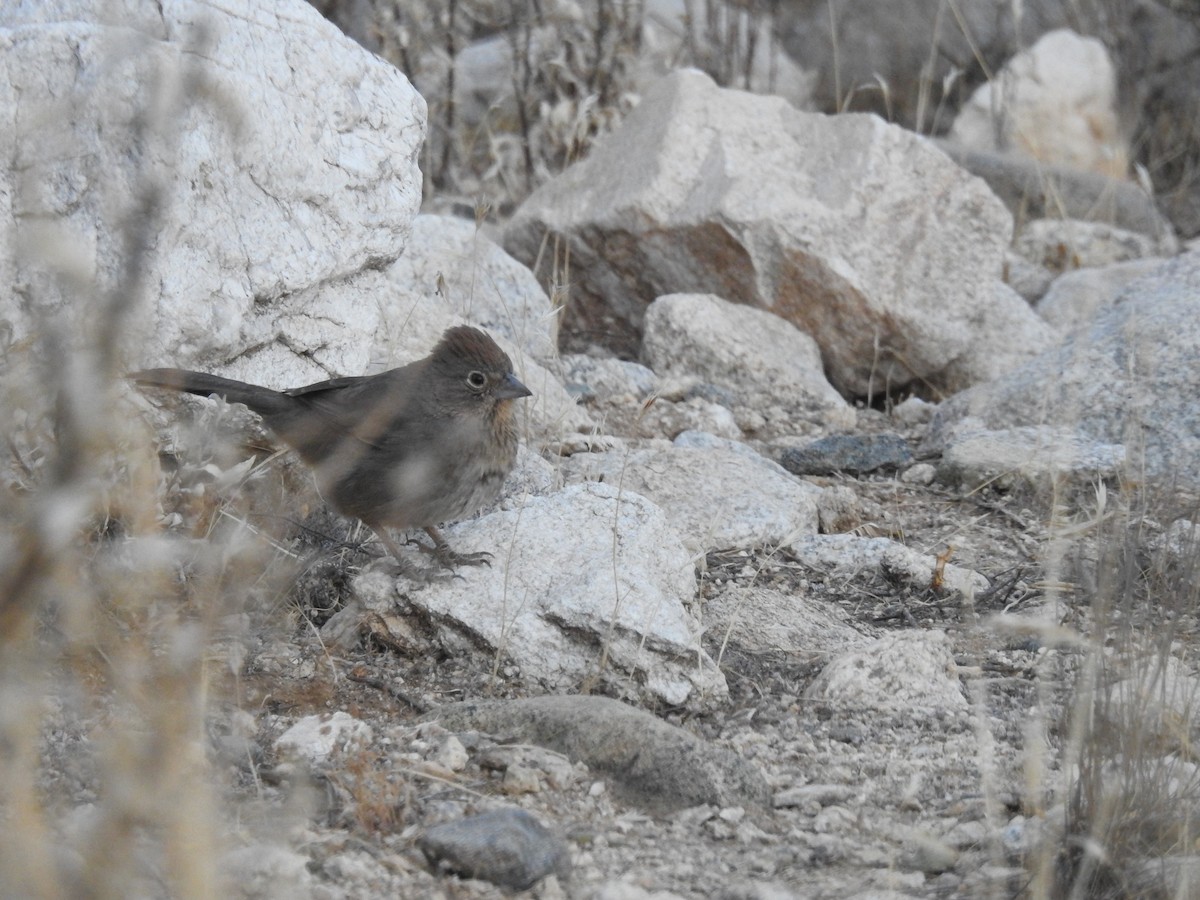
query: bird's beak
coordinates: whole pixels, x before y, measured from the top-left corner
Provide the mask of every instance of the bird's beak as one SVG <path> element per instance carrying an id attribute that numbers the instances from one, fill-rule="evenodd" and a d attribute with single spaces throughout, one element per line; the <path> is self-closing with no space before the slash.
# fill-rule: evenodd
<path id="1" fill-rule="evenodd" d="M 515 399 L 530 396 L 532 396 L 532 392 L 520 381 L 514 375 L 510 373 L 499 383 L 494 392 L 494 396 L 498 399 Z"/>

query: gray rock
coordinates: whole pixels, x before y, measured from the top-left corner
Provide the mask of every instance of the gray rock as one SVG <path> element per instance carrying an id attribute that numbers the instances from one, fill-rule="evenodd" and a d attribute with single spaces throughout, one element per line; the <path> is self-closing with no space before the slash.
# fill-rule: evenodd
<path id="1" fill-rule="evenodd" d="M 741 439 L 743 433 L 732 411 L 723 405 L 697 397 L 676 402 L 660 399 L 639 409 L 636 421 L 639 434 L 646 437 L 656 437 L 671 440 L 682 433 L 690 431 L 702 431 L 724 439 Z"/>
<path id="2" fill-rule="evenodd" d="M 1069 29 L 1057 29 L 1041 36 L 1036 43 L 1013 56 L 997 73 L 980 85 L 959 111 L 948 134 L 951 140 L 971 149 L 989 151 L 1014 149 L 1034 159 L 1121 178 L 1128 169 L 1130 152 L 1118 121 L 1116 71 L 1103 42 L 1094 38 L 1084 37 Z"/>
<path id="3" fill-rule="evenodd" d="M 753 586 L 729 585 L 707 600 L 705 610 L 710 633 L 744 651 L 756 654 L 784 651 L 805 658 L 821 658 L 867 644 L 877 637 L 877 629 L 861 623 L 835 605 L 812 600 L 800 593 Z"/>
<path id="4" fill-rule="evenodd" d="M 1017 154 L 970 151 L 941 140 L 938 145 L 961 166 L 984 180 L 1015 216 L 1019 216 L 1021 221 L 1049 217 L 1101 222 L 1156 238 L 1170 233 L 1170 225 L 1158 210 L 1152 197 L 1138 185 L 1130 181 L 1031 160 Z M 1009 282 L 1028 299 L 1029 295 L 1014 282 Z"/>
<path id="5" fill-rule="evenodd" d="M 823 489 L 817 500 L 820 532 L 824 534 L 850 532 L 862 524 L 867 514 L 864 505 L 852 487 L 842 484 L 835 484 Z"/>
<path id="6" fill-rule="evenodd" d="M 235 885 L 242 896 L 267 898 L 284 896 L 307 897 L 315 894 L 317 879 L 309 869 L 310 856 L 286 847 L 265 843 L 254 843 L 225 852 L 220 859 L 219 867 L 228 884 Z"/>
<path id="7" fill-rule="evenodd" d="M 812 804 L 826 806 L 851 801 L 855 795 L 855 789 L 847 785 L 833 784 L 811 784 L 779 791 L 773 798 L 773 806 L 777 808 L 800 807 Z"/>
<path id="8" fill-rule="evenodd" d="M 614 488 L 644 494 L 660 506 L 680 533 L 685 544 L 694 554 L 719 549 L 773 546 L 818 531 L 817 498 L 821 489 L 796 479 L 773 462 L 747 448 L 741 452 L 722 448 L 696 449 L 678 446 L 661 449 L 639 449 L 601 454 L 572 455 L 564 464 L 564 475 L 570 480 L 603 481 Z"/>
<path id="9" fill-rule="evenodd" d="M 910 832 L 905 843 L 905 852 L 901 861 L 902 865 L 924 872 L 931 875 L 948 871 L 954 868 L 960 857 L 960 853 L 943 841 L 914 827 Z"/>
<path id="10" fill-rule="evenodd" d="M 857 578 L 881 578 L 890 583 L 903 583 L 919 590 L 929 589 L 938 565 L 935 557 L 924 554 L 886 538 L 872 538 L 841 534 L 804 536 L 788 546 L 789 552 L 801 565 L 851 575 Z M 942 569 L 943 591 L 968 597 L 987 588 L 988 582 L 984 576 L 953 564 L 946 564 Z"/>
<path id="11" fill-rule="evenodd" d="M 942 840 L 950 847 L 958 851 L 964 851 L 986 846 L 991 834 L 987 824 L 977 820 L 959 823 L 943 836 Z"/>
<path id="12" fill-rule="evenodd" d="M 524 809 L 508 807 L 427 828 L 416 840 L 417 845 L 432 865 L 465 877 L 484 880 L 513 890 L 526 890 L 552 873 L 565 880 L 570 870 L 569 852 L 564 840 Z"/>
<path id="13" fill-rule="evenodd" d="M 1067 219 L 1045 218 L 1024 223 L 1016 238 L 1014 248 L 1030 262 L 1056 272 L 1062 272 L 1082 268 L 1092 268 L 1149 257 L 1170 256 L 1178 250 L 1178 243 L 1170 233 L 1155 237 L 1103 223 Z"/>
<path id="14" fill-rule="evenodd" d="M 977 420 L 967 419 L 958 424 L 937 468 L 937 477 L 941 482 L 973 491 L 986 485 L 1003 490 L 1025 489 L 1044 492 L 1059 483 L 1090 492 L 1098 479 L 1115 482 L 1124 470 L 1126 461 L 1126 448 L 1122 445 L 1089 440 L 1072 429 L 1053 426 L 1023 426 L 991 431 L 980 426 Z"/>
<path id="15" fill-rule="evenodd" d="M 422 356 L 448 325 L 471 322 L 508 341 L 522 358 L 527 355 L 545 366 L 557 357 L 550 300 L 532 273 L 483 234 L 472 221 L 449 216 L 421 215 L 416 217 L 402 256 L 386 269 L 387 291 L 382 300 L 384 318 L 375 351 L 411 358 Z"/>
<path id="16" fill-rule="evenodd" d="M 549 496 L 530 497 L 494 513 L 450 527 L 444 532 L 456 552 L 493 552 L 493 565 L 457 569 L 457 577 L 446 583 L 422 585 L 399 584 L 410 604 L 422 611 L 422 619 L 432 623 L 443 646 L 478 653 L 481 648 L 510 660 L 527 676 L 554 690 L 573 689 L 586 678 L 596 678 L 617 692 L 658 702 L 703 706 L 726 696 L 726 681 L 700 646 L 701 627 L 689 610 L 695 593 L 694 565 L 676 530 L 657 506 L 632 490 L 619 491 L 616 485 L 590 483 L 570 486 Z M 395 601 L 397 583 L 369 571 L 351 584 L 364 608 Z"/>
<path id="17" fill-rule="evenodd" d="M 936 405 L 915 396 L 910 396 L 893 408 L 892 414 L 895 419 L 905 425 L 929 424 L 936 410 Z"/>
<path id="18" fill-rule="evenodd" d="M 630 395 L 643 400 L 657 389 L 657 377 L 652 370 L 639 363 L 611 358 L 599 358 L 578 354 L 567 354 L 560 359 L 569 392 L 581 399 L 607 399 L 624 395 Z"/>
<path id="19" fill-rule="evenodd" d="M 680 448 L 703 449 L 718 449 L 741 454 L 752 460 L 758 460 L 764 458 L 759 452 L 742 441 L 720 437 L 709 432 L 697 431 L 684 431 L 675 436 L 672 441 L 673 445 Z"/>
<path id="20" fill-rule="evenodd" d="M 1030 309 L 1029 304 L 1008 285 L 998 281 L 993 284 L 993 302 L 981 309 L 978 327 L 968 347 L 939 373 L 929 379 L 929 384 L 946 396 L 975 384 L 994 380 L 1057 344 L 1058 336 L 1054 330 Z"/>
<path id="21" fill-rule="evenodd" d="M 356 45 L 307 5 L 250 16 L 210 3 L 123 4 L 120 28 L 100 23 L 91 3 L 36 4 L 39 24 L 2 31 L 5 57 L 0 155 L 25 162 L 0 173 L 0 196 L 22 199 L 0 215 L 0 283 L 28 285 L 38 303 L 20 304 L 10 291 L 0 296 L 0 313 L 19 339 L 42 327 L 41 316 L 63 306 L 79 317 L 91 309 L 73 285 L 88 283 L 87 297 L 97 297 L 119 286 L 133 263 L 151 294 L 141 314 L 125 319 L 130 346 L 144 347 L 138 364 L 171 363 L 237 376 L 262 360 L 272 373 L 271 386 L 293 386 L 365 370 L 381 319 L 378 298 L 386 292 L 380 268 L 401 256 L 422 196 L 418 157 L 425 133 L 425 103 L 396 68 Z M 136 215 L 139 239 L 154 251 L 139 260 L 127 259 L 129 215 Z M 141 213 L 144 191 L 159 186 L 157 216 Z M 208 38 L 201 53 L 195 44 L 201 20 Z M 55 275 L 65 264 L 71 277 Z"/>
<path id="22" fill-rule="evenodd" d="M 631 804 L 659 813 L 705 804 L 721 807 L 742 805 L 767 806 L 772 794 L 762 775 L 750 762 L 728 750 L 713 747 L 693 735 L 650 714 L 610 699 L 593 696 L 549 696 L 517 701 L 468 702 L 444 707 L 429 717 L 453 731 L 473 729 L 549 747 L 612 779 L 619 796 Z"/>
<path id="23" fill-rule="evenodd" d="M 1033 264 L 1011 249 L 1006 254 L 1002 280 L 1030 304 L 1034 304 L 1046 293 L 1056 275 L 1043 266 Z"/>
<path id="24" fill-rule="evenodd" d="M 853 411 L 825 379 L 819 347 L 809 335 L 769 312 L 726 302 L 717 296 L 698 294 L 673 294 L 660 297 L 646 310 L 641 354 L 644 361 L 661 376 L 697 378 L 710 387 L 707 398 L 733 409 L 761 407 L 766 400 L 786 406 L 790 418 L 803 419 L 828 427 L 847 427 L 853 424 Z"/>
<path id="25" fill-rule="evenodd" d="M 1062 335 L 1091 324 L 1096 315 L 1112 306 L 1124 288 L 1137 279 L 1153 272 L 1166 261 L 1155 257 L 1127 261 L 1110 265 L 1067 272 L 1055 279 L 1043 297 L 1034 306 L 1041 317 Z"/>
<path id="26" fill-rule="evenodd" d="M 1174 520 L 1163 532 L 1149 542 L 1149 550 L 1161 555 L 1161 561 L 1172 567 L 1191 566 L 1192 560 L 1200 558 L 1200 524 L 1187 518 Z"/>
<path id="27" fill-rule="evenodd" d="M 340 710 L 328 715 L 318 715 L 306 716 L 295 723 L 275 741 L 276 749 L 284 754 L 304 759 L 313 764 L 325 762 L 337 751 L 343 751 L 367 744 L 371 741 L 373 733 L 369 725 Z"/>
<path id="28" fill-rule="evenodd" d="M 572 254 L 572 292 L 563 334 L 604 335 L 611 348 L 630 355 L 639 345 L 647 298 L 677 292 L 704 293 L 774 312 L 816 339 L 829 380 L 846 395 L 894 390 L 939 371 L 976 341 L 982 309 L 994 302 L 992 283 L 999 278 L 1012 218 L 983 183 L 967 175 L 926 140 L 870 116 L 823 116 L 801 113 L 780 100 L 721 89 L 696 71 L 677 71 L 658 82 L 617 129 L 586 158 L 537 190 L 518 210 L 505 232 L 505 246 L 518 258 L 532 264 L 547 232 L 562 234 Z"/>
<path id="29" fill-rule="evenodd" d="M 956 711 L 965 710 L 968 705 L 958 678 L 949 640 L 943 631 L 901 632 L 889 634 L 866 646 L 845 652 L 829 663 L 805 692 L 805 698 L 851 708 L 883 710 L 933 710 Z"/>
<path id="30" fill-rule="evenodd" d="M 894 470 L 909 464 L 914 457 L 906 439 L 894 434 L 874 435 L 835 435 L 820 439 L 802 447 L 789 448 L 782 453 L 779 463 L 787 470 L 797 475 L 865 474 L 883 469 Z"/>
<path id="31" fill-rule="evenodd" d="M 994 382 L 965 391 L 942 404 L 928 432 L 925 446 L 940 450 L 954 441 L 954 425 L 969 416 L 979 419 L 984 429 L 996 430 L 1045 425 L 1072 430 L 1084 441 L 1126 446 L 1128 463 L 1139 477 L 1178 478 L 1184 484 L 1200 485 L 1200 405 L 1196 400 L 1197 348 L 1200 344 L 1196 299 L 1200 294 L 1200 253 L 1193 252 L 1175 259 L 1127 287 L 1113 307 L 1095 320 L 1091 328 L 1070 334 L 1061 347 L 1045 353 Z"/>
<path id="32" fill-rule="evenodd" d="M 901 473 L 900 478 L 901 482 L 908 484 L 925 485 L 929 485 L 936 479 L 937 473 L 936 467 L 928 463 L 917 463 Z"/>
<path id="33" fill-rule="evenodd" d="M 657 890 L 651 891 L 627 880 L 623 878 L 610 880 L 598 885 L 595 890 L 589 893 L 589 900 L 687 900 L 684 896 L 674 892 L 665 890 Z"/>

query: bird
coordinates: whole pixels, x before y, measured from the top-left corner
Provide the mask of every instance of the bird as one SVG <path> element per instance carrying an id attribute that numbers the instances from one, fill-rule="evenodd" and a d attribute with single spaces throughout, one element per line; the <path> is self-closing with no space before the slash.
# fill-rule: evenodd
<path id="1" fill-rule="evenodd" d="M 454 553 L 438 530 L 438 524 L 462 519 L 494 500 L 515 463 L 518 445 L 514 402 L 533 393 L 516 377 L 510 357 L 481 329 L 464 325 L 448 328 L 427 358 L 376 375 L 335 378 L 282 392 L 220 376 L 175 368 L 155 368 L 130 373 L 127 377 L 140 387 L 223 397 L 228 402 L 241 403 L 262 417 L 266 426 L 313 469 L 321 495 L 339 512 L 358 519 L 374 531 L 399 564 L 400 548 L 387 529 L 423 529 L 433 542 L 433 548 L 411 540 L 448 570 L 458 565 L 490 564 L 491 553 Z"/>

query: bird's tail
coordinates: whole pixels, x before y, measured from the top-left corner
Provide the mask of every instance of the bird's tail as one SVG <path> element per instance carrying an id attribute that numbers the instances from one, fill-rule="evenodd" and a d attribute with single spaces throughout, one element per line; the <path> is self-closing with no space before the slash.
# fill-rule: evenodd
<path id="1" fill-rule="evenodd" d="M 162 388 L 204 396 L 219 395 L 229 402 L 241 403 L 260 415 L 267 417 L 290 410 L 295 404 L 294 400 L 286 395 L 268 388 L 210 374 L 173 368 L 157 368 L 130 373 L 127 377 L 140 386 Z"/>

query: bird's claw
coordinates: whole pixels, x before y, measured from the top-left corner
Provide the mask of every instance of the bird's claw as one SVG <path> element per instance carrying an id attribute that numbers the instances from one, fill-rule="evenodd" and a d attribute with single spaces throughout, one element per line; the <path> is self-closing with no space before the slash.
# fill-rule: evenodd
<path id="1" fill-rule="evenodd" d="M 448 567 L 441 570 L 434 568 L 421 566 L 393 557 L 384 557 L 377 563 L 392 576 L 405 578 L 417 585 L 434 585 L 445 584 L 458 580 L 465 580 L 461 574 L 453 571 Z"/>
<path id="2" fill-rule="evenodd" d="M 483 565 L 490 568 L 493 554 L 485 551 L 470 553 L 459 553 L 452 550 L 447 546 L 443 545 L 433 551 L 434 558 L 445 568 L 452 569 L 458 566 L 476 566 Z"/>
<path id="3" fill-rule="evenodd" d="M 453 550 L 444 542 L 438 543 L 432 548 L 415 538 L 410 538 L 406 543 L 414 545 L 421 551 L 430 555 L 443 567 L 447 569 L 452 569 L 458 566 L 474 566 L 485 565 L 491 568 L 492 553 L 484 551 L 468 553 L 460 553 Z"/>

